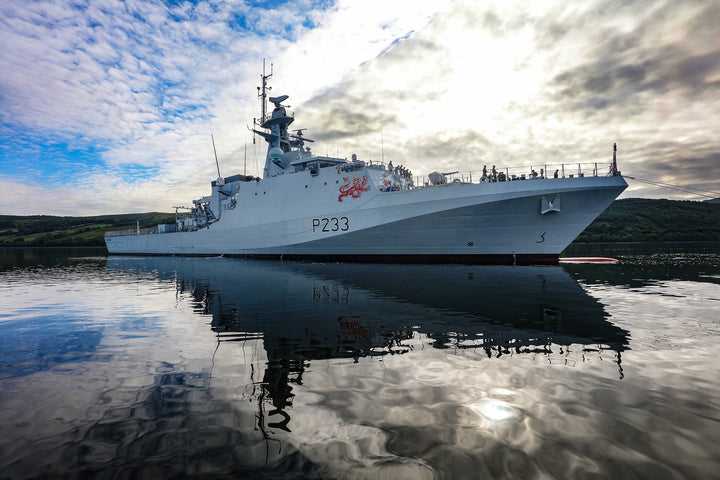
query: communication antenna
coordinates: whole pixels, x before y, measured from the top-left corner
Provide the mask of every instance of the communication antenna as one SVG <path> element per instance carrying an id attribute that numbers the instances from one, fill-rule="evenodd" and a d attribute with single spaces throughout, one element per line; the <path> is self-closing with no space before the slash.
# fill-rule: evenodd
<path id="1" fill-rule="evenodd" d="M 219 164 L 217 155 L 216 148 L 214 140 L 214 136 L 212 131 L 212 127 L 210 125 L 211 133 L 211 138 L 213 146 L 214 154 L 216 162 L 216 163 L 217 170 L 218 174 L 219 179 L 221 176 L 219 168 Z"/>
<path id="2" fill-rule="evenodd" d="M 383 165 L 384 163 L 384 135 L 383 128 L 381 125 L 381 161 Z"/>
<path id="3" fill-rule="evenodd" d="M 617 157 L 616 159 L 617 146 L 615 142 L 613 145 L 613 152 L 612 167 L 612 171 L 613 175 L 617 175 Z"/>
<path id="4" fill-rule="evenodd" d="M 257 175 L 259 178 L 259 173 L 258 158 L 257 147 L 255 143 L 253 148 L 254 150 L 255 166 L 256 177 Z"/>

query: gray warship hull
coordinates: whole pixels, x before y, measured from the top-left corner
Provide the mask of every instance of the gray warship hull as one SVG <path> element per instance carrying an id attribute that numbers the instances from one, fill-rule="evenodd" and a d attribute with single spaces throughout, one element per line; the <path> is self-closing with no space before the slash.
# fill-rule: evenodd
<path id="1" fill-rule="evenodd" d="M 353 261 L 498 263 L 552 261 L 628 186 L 621 176 L 556 178 L 504 182 L 456 183 L 393 192 L 367 191 L 360 196 L 338 202 L 337 172 L 328 171 L 302 181 L 296 202 L 289 204 L 268 198 L 272 191 L 288 193 L 287 176 L 239 185 L 236 209 L 223 210 L 220 221 L 198 230 L 138 235 L 132 234 L 105 237 L 108 251 L 113 254 L 165 255 L 214 255 L 294 258 Z M 365 168 L 359 176 L 376 177 L 371 168 Z"/>

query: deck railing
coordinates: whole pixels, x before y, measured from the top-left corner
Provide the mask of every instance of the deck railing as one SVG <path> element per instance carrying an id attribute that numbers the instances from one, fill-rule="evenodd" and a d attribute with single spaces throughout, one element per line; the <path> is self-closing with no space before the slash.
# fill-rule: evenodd
<path id="1" fill-rule="evenodd" d="M 122 236 L 137 235 L 141 235 L 153 233 L 157 233 L 157 228 L 140 228 L 139 231 L 136 227 L 132 229 L 121 230 L 113 231 L 106 231 L 104 235 L 106 237 Z"/>
<path id="2" fill-rule="evenodd" d="M 595 162 L 591 163 L 555 164 L 546 164 L 517 167 L 496 168 L 496 174 L 492 173 L 492 166 L 488 167 L 486 177 L 481 169 L 468 172 L 455 172 L 446 175 L 448 184 L 457 181 L 464 183 L 471 183 L 526 180 L 533 179 L 541 179 L 612 176 L 612 163 L 602 163 Z M 415 187 L 432 186 L 427 176 L 415 176 Z"/>

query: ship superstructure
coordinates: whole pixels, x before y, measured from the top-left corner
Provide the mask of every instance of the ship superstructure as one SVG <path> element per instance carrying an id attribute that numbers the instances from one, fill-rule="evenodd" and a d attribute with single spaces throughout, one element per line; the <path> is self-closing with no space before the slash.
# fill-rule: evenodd
<path id="1" fill-rule="evenodd" d="M 262 178 L 238 174 L 211 181 L 211 195 L 193 201 L 193 207 L 177 211 L 176 223 L 148 231 L 107 232 L 105 239 L 110 254 L 167 255 L 216 255 L 396 262 L 418 262 L 521 263 L 557 260 L 561 252 L 628 186 L 617 169 L 614 152 L 612 164 L 598 167 L 597 162 L 583 165 L 543 165 L 538 174 L 533 168 L 527 175 L 508 169 L 483 170 L 482 175 L 434 172 L 422 180 L 400 165 L 378 162 L 314 155 L 302 130 L 289 130 L 295 119 L 284 104 L 288 96 L 269 97 L 268 77 L 263 71 L 260 93 L 262 116 L 254 121 L 253 131 L 268 143 Z M 267 100 L 274 106 L 267 114 Z"/>

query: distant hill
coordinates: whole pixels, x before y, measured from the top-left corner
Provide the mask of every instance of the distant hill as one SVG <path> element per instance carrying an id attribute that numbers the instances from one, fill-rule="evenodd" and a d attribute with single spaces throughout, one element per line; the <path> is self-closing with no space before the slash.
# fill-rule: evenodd
<path id="1" fill-rule="evenodd" d="M 709 241 L 720 241 L 720 204 L 704 202 L 643 199 L 624 199 L 613 202 L 573 243 L 618 242 Z M 21 246 L 104 246 L 104 232 L 110 230 L 135 229 L 139 220 L 141 228 L 154 228 L 159 223 L 174 223 L 174 213 L 149 213 L 84 217 L 28 216 L 0 216 L 0 247 Z"/>
<path id="2" fill-rule="evenodd" d="M 657 242 L 680 241 L 720 241 L 720 205 L 706 202 L 645 199 L 621 199 L 614 202 L 572 243 L 616 242 Z"/>
<path id="3" fill-rule="evenodd" d="M 0 215 L 0 247 L 19 246 L 104 246 L 104 232 L 110 230 L 135 229 L 139 220 L 141 228 L 152 228 L 161 223 L 174 223 L 175 219 L 174 213 L 154 213 L 149 213 L 79 217 L 39 216 L 16 216 Z"/>

